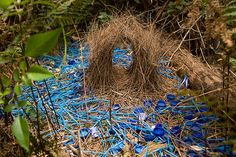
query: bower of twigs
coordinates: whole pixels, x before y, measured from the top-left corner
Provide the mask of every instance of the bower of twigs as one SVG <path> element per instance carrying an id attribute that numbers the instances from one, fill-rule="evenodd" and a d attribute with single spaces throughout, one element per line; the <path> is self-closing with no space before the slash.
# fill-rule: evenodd
<path id="1" fill-rule="evenodd" d="M 197 58 L 193 57 L 189 51 L 184 48 L 183 42 L 175 39 L 167 34 L 156 28 L 151 24 L 147 24 L 145 25 L 138 21 L 136 17 L 128 15 L 130 16 L 122 16 L 115 18 L 100 28 L 95 28 L 87 35 L 87 41 L 90 46 L 90 66 L 88 70 L 88 77 L 89 85 L 96 89 L 108 89 L 112 88 L 125 89 L 129 89 L 132 91 L 157 91 L 162 88 L 173 90 L 173 88 L 168 87 L 166 78 L 164 78 L 157 73 L 158 63 L 158 59 L 161 57 L 167 57 L 171 62 L 172 67 L 180 76 L 185 74 L 189 76 L 190 82 L 194 82 L 194 88 L 200 89 L 213 87 L 217 84 L 221 83 L 220 73 L 215 69 L 206 66 Z M 133 62 L 128 70 L 120 70 L 119 68 L 112 66 L 112 52 L 116 46 L 122 47 L 130 45 L 133 51 L 132 52 Z"/>

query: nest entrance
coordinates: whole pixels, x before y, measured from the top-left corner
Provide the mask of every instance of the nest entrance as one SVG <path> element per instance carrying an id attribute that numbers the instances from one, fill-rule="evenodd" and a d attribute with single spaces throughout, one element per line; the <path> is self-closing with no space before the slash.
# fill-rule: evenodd
<path id="1" fill-rule="evenodd" d="M 87 38 L 90 46 L 90 66 L 88 70 L 88 75 L 89 85 L 96 89 L 110 89 L 114 88 L 121 89 L 128 89 L 139 92 L 144 91 L 155 91 L 159 90 L 160 78 L 157 72 L 157 67 L 152 63 L 157 59 L 156 52 L 158 49 L 157 41 L 158 39 L 153 28 L 145 28 L 145 26 L 138 22 L 136 18 L 131 16 L 125 17 L 117 18 L 112 21 L 105 27 L 90 33 Z M 128 68 L 123 68 L 120 66 L 113 66 L 112 60 L 113 52 L 116 47 L 127 47 L 131 45 L 132 52 L 130 52 L 132 56 L 132 61 Z"/>

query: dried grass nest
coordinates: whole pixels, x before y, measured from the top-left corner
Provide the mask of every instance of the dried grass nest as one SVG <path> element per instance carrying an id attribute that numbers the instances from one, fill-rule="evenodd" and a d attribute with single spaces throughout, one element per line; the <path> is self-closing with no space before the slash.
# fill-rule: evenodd
<path id="1" fill-rule="evenodd" d="M 90 46 L 90 53 L 89 60 L 90 66 L 88 70 L 88 84 L 95 89 L 104 90 L 116 89 L 119 90 L 126 90 L 138 92 L 151 92 L 163 90 L 174 90 L 170 80 L 158 74 L 157 70 L 158 66 L 157 62 L 160 57 L 166 57 L 170 59 L 172 63 L 170 68 L 175 70 L 176 73 L 187 74 L 190 80 L 196 88 L 206 88 L 213 87 L 222 82 L 219 72 L 215 69 L 211 69 L 204 64 L 197 58 L 191 55 L 191 53 L 186 49 L 184 47 L 180 41 L 170 37 L 165 33 L 158 29 L 152 24 L 142 24 L 136 17 L 129 15 L 124 15 L 115 18 L 101 27 L 99 28 L 94 25 L 88 35 L 87 40 Z M 131 66 L 127 69 L 113 66 L 112 61 L 112 53 L 115 47 L 126 47 L 131 45 L 133 61 Z"/>

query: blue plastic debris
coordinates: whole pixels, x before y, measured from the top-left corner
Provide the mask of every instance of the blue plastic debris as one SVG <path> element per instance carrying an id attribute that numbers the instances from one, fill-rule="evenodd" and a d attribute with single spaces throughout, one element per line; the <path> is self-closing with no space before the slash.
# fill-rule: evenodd
<path id="1" fill-rule="evenodd" d="M 99 98 L 94 95 L 92 89 L 88 88 L 84 89 L 83 80 L 89 66 L 88 58 L 89 54 L 89 47 L 87 46 L 78 49 L 80 43 L 73 43 L 69 48 L 67 59 L 67 64 L 62 64 L 63 56 L 45 56 L 40 59 L 45 68 L 49 69 L 58 76 L 57 77 L 46 80 L 49 89 L 52 102 L 51 102 L 44 82 L 35 82 L 36 86 L 33 87 L 33 93 L 38 104 L 37 106 L 43 118 L 46 119 L 46 112 L 36 87 L 40 87 L 39 91 L 43 98 L 44 103 L 54 126 L 56 126 L 56 131 L 66 133 L 70 137 L 64 137 L 66 141 L 63 145 L 73 145 L 78 137 L 76 133 L 74 133 L 74 129 L 81 128 L 80 135 L 82 142 L 87 138 L 93 138 L 93 140 L 86 140 L 86 142 L 96 142 L 92 145 L 101 145 L 103 149 L 98 151 L 82 149 L 83 153 L 93 156 L 95 155 L 102 157 L 115 156 L 121 152 L 125 145 L 124 142 L 131 143 L 134 147 L 134 152 L 138 154 L 146 150 L 146 156 L 156 155 L 157 156 L 169 156 L 178 157 L 179 155 L 175 148 L 178 143 L 189 149 L 193 146 L 204 147 L 210 151 L 211 147 L 223 142 L 221 140 L 212 138 L 210 142 L 205 142 L 208 133 L 208 129 L 206 124 L 210 124 L 218 120 L 216 116 L 208 115 L 203 115 L 210 110 L 206 103 L 198 102 L 193 98 L 187 102 L 182 102 L 192 97 L 188 95 L 177 95 L 170 93 L 166 94 L 166 101 L 161 99 L 158 100 L 147 98 L 143 101 L 143 105 L 133 108 L 129 106 L 121 104 L 113 104 L 111 114 L 109 113 L 110 101 L 105 99 Z M 128 53 L 130 49 L 124 50 L 116 47 L 113 54 L 113 64 L 118 64 L 127 68 L 131 65 L 133 57 Z M 169 62 L 161 58 L 158 62 L 160 68 L 156 70 L 162 75 L 177 82 L 177 88 L 180 88 L 181 82 L 180 78 L 173 73 L 173 71 L 166 66 Z M 23 86 L 23 96 L 18 99 L 33 102 L 32 97 L 31 87 Z M 148 153 L 148 143 L 153 144 L 161 144 L 165 143 L 166 147 L 159 148 Z M 15 116 L 19 115 L 24 116 L 23 110 L 13 110 L 12 114 Z M 188 85 L 188 79 L 186 75 L 182 84 L 186 89 Z M 224 154 L 222 147 L 213 149 Z M 30 113 L 35 112 L 36 108 L 32 106 Z M 157 102 L 153 112 L 153 102 Z M 87 98 L 82 97 L 86 90 Z M 188 153 L 194 155 L 192 149 Z M 59 125 L 55 122 L 58 117 Z M 46 137 L 53 134 L 51 131 Z M 183 136 L 179 136 L 181 131 Z M 178 106 L 177 104 L 182 101 Z M 54 106 L 55 112 L 53 111 Z"/>
<path id="2" fill-rule="evenodd" d="M 88 136 L 90 132 L 91 131 L 87 128 L 82 128 L 80 131 L 80 136 L 82 140 L 86 139 Z"/>
<path id="3" fill-rule="evenodd" d="M 143 151 L 144 147 L 143 146 L 139 144 L 135 144 L 134 149 L 136 154 L 139 154 Z"/>
<path id="4" fill-rule="evenodd" d="M 165 101 L 163 100 L 159 100 L 157 103 L 156 108 L 155 106 L 155 111 L 159 112 L 157 111 L 160 110 L 167 108 L 165 107 L 167 106 Z"/>
<path id="5" fill-rule="evenodd" d="M 167 101 L 171 101 L 176 99 L 176 96 L 173 94 L 170 93 L 166 95 L 166 97 Z"/>
<path id="6" fill-rule="evenodd" d="M 163 137 L 165 133 L 165 131 L 161 123 L 158 123 L 155 127 L 153 131 L 154 132 L 152 133 L 158 137 Z"/>
<path id="7" fill-rule="evenodd" d="M 120 104 L 113 104 L 112 109 L 115 110 L 119 110 L 121 108 Z"/>

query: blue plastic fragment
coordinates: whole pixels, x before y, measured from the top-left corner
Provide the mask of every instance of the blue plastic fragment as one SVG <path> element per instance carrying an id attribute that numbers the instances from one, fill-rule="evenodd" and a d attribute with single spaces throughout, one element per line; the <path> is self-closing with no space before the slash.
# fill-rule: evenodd
<path id="1" fill-rule="evenodd" d="M 143 151 L 144 147 L 140 144 L 135 144 L 134 149 L 136 154 L 139 154 Z"/>
<path id="2" fill-rule="evenodd" d="M 82 140 L 86 139 L 88 136 L 90 132 L 91 131 L 87 128 L 82 128 L 80 131 L 80 136 Z"/>
<path id="3" fill-rule="evenodd" d="M 120 104 L 113 104 L 112 109 L 115 110 L 119 110 L 121 108 Z"/>
<path id="4" fill-rule="evenodd" d="M 176 98 L 177 97 L 173 94 L 170 93 L 166 95 L 167 102 L 168 101 L 175 100 Z"/>
<path id="5" fill-rule="evenodd" d="M 144 134 L 144 140 L 147 142 L 153 141 L 156 137 L 155 135 L 151 134 Z"/>
<path id="6" fill-rule="evenodd" d="M 155 111 L 158 112 L 158 110 L 162 110 L 162 109 L 166 108 L 166 102 L 163 100 L 159 100 L 157 103 L 156 108 L 155 106 Z"/>
<path id="7" fill-rule="evenodd" d="M 133 113 L 136 115 L 138 115 L 140 113 L 144 113 L 144 110 L 141 108 L 135 108 Z"/>
<path id="8" fill-rule="evenodd" d="M 153 130 L 153 134 L 157 136 L 158 137 L 163 137 L 165 133 L 165 131 L 161 123 L 158 123 Z"/>

